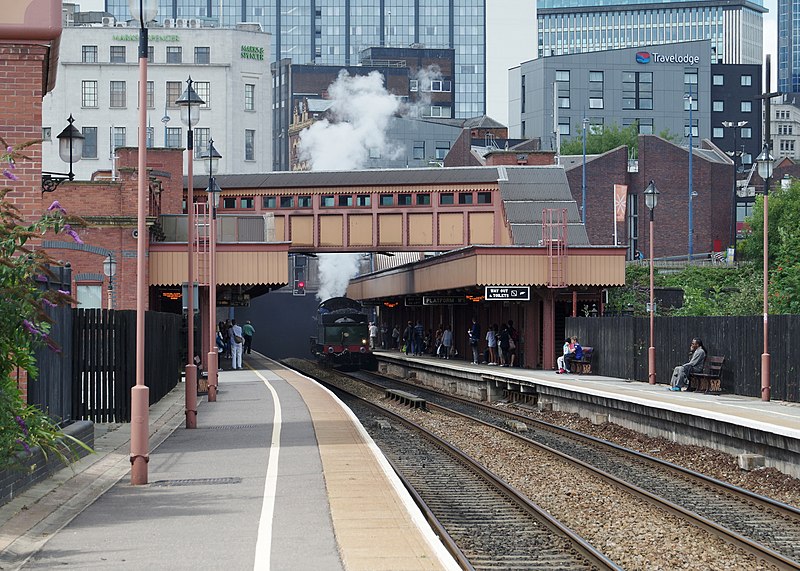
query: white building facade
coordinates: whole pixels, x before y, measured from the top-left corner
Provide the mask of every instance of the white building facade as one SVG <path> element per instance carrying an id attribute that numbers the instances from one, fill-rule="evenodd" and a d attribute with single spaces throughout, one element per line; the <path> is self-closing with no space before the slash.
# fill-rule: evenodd
<path id="1" fill-rule="evenodd" d="M 272 162 L 271 115 L 270 35 L 262 32 L 257 24 L 243 24 L 234 28 L 201 28 L 201 22 L 185 20 L 181 27 L 150 27 L 147 87 L 147 147 L 187 148 L 187 127 L 180 121 L 180 108 L 175 103 L 187 87 L 187 78 L 192 77 L 194 89 L 204 101 L 198 123 L 194 128 L 195 172 L 205 172 L 201 157 L 211 137 L 220 155 L 219 172 L 225 174 L 246 174 L 270 171 Z M 85 135 L 83 158 L 72 166 L 78 180 L 87 180 L 98 170 L 113 171 L 114 148 L 138 145 L 138 40 L 139 30 L 106 16 L 100 24 L 63 28 L 56 88 L 43 99 L 43 133 L 42 158 L 44 171 L 65 172 L 69 168 L 59 158 L 57 136 L 67 124 L 70 114 L 75 118 L 74 126 Z"/>

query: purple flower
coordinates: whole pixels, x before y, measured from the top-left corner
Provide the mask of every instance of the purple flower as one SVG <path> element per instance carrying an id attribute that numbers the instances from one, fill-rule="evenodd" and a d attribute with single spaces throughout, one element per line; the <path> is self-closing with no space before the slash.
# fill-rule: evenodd
<path id="1" fill-rule="evenodd" d="M 7 148 L 7 152 L 10 153 L 14 152 L 13 151 L 13 147 L 12 146 L 8 146 Z"/>
<path id="2" fill-rule="evenodd" d="M 32 454 L 31 453 L 31 450 L 29 445 L 24 441 L 20 439 L 16 439 L 16 442 L 22 446 L 28 455 Z"/>
<path id="3" fill-rule="evenodd" d="M 66 296 L 70 296 L 71 294 L 72 293 L 68 290 L 57 289 L 59 290 L 56 291 L 61 294 Z"/>
<path id="4" fill-rule="evenodd" d="M 50 211 L 54 210 L 58 210 L 63 213 L 65 213 L 64 209 L 60 204 L 58 200 L 55 200 L 48 208 L 47 210 Z"/>
<path id="5" fill-rule="evenodd" d="M 26 319 L 23 319 L 23 327 L 30 333 L 41 337 L 43 334 L 34 324 Z"/>
<path id="6" fill-rule="evenodd" d="M 3 175 L 7 178 L 14 181 L 18 181 L 20 179 L 19 178 L 7 169 L 3 169 Z"/>
<path id="7" fill-rule="evenodd" d="M 42 298 L 42 303 L 43 301 L 44 305 L 51 307 L 55 307 L 58 305 L 46 298 Z"/>
<path id="8" fill-rule="evenodd" d="M 17 415 L 16 417 L 15 415 L 15 420 L 22 429 L 25 436 L 28 436 L 29 432 L 28 433 L 28 428 L 24 420 L 21 416 Z"/>
<path id="9" fill-rule="evenodd" d="M 77 232 L 71 229 L 66 233 L 68 234 L 72 237 L 75 242 L 79 244 L 84 244 L 83 240 L 80 237 L 77 233 Z"/>

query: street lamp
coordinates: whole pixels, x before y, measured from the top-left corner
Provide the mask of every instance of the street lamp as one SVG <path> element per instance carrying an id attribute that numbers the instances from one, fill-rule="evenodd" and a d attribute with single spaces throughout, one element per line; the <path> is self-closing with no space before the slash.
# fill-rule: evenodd
<path id="1" fill-rule="evenodd" d="M 194 362 L 194 332 L 195 328 L 194 303 L 194 255 L 195 227 L 193 183 L 193 128 L 199 121 L 199 108 L 204 102 L 192 87 L 193 82 L 190 76 L 187 81 L 187 87 L 179 99 L 175 102 L 180 108 L 181 121 L 187 126 L 187 240 L 187 344 L 187 363 L 185 367 L 185 399 L 186 429 L 196 428 L 197 376 L 197 368 Z"/>
<path id="2" fill-rule="evenodd" d="M 103 260 L 103 274 L 109 278 L 107 290 L 107 309 L 112 309 L 113 276 L 115 276 L 117 269 L 117 263 L 112 254 L 111 253 Z"/>
<path id="3" fill-rule="evenodd" d="M 60 184 L 68 180 L 70 181 L 74 180 L 73 164 L 81 160 L 85 136 L 73 125 L 74 121 L 74 117 L 70 114 L 67 127 L 57 136 L 59 143 L 59 155 L 61 160 L 69 164 L 69 173 L 42 172 L 42 193 L 55 191 Z"/>
<path id="4" fill-rule="evenodd" d="M 748 125 L 748 121 L 722 121 L 722 127 L 732 129 L 733 133 L 733 149 L 731 153 L 733 164 L 733 173 L 732 212 L 730 231 L 730 246 L 735 249 L 736 245 L 736 224 L 737 202 L 737 175 L 738 171 L 737 158 L 737 130 L 742 128 Z"/>
<path id="5" fill-rule="evenodd" d="M 654 211 L 658 201 L 658 197 L 659 193 L 653 180 L 652 179 L 644 192 L 645 199 L 645 203 L 650 212 L 649 225 L 649 279 L 650 277 L 649 292 L 650 302 L 649 307 L 650 345 L 648 349 L 648 378 L 649 384 L 656 385 L 656 356 L 654 342 L 654 315 L 655 311 L 654 294 L 654 238 L 653 234 L 654 230 Z"/>
<path id="6" fill-rule="evenodd" d="M 139 47 L 139 106 L 138 127 L 139 131 L 138 146 L 137 265 L 136 294 L 136 384 L 131 390 L 131 485 L 148 484 L 149 438 L 149 389 L 145 383 L 145 305 L 147 297 L 146 268 L 146 243 L 147 239 L 146 214 L 148 180 L 146 171 L 147 145 L 147 81 L 148 35 L 146 23 L 155 19 L 158 9 L 157 0 L 127 0 L 132 17 L 140 22 Z"/>
<path id="7" fill-rule="evenodd" d="M 764 181 L 763 210 L 763 353 L 761 357 L 761 397 L 763 401 L 770 401 L 770 356 L 768 352 L 768 196 L 770 180 L 773 172 L 774 159 L 769 151 L 769 142 L 767 141 L 757 159 L 758 170 L 759 174 Z"/>
<path id="8" fill-rule="evenodd" d="M 688 168 L 689 172 L 688 187 L 689 194 L 688 225 L 689 229 L 688 242 L 688 260 L 691 264 L 693 257 L 693 169 L 693 121 L 692 117 L 693 107 L 693 96 L 691 92 L 684 95 L 684 99 L 688 101 L 689 113 L 689 145 Z"/>
<path id="9" fill-rule="evenodd" d="M 583 157 L 582 180 L 582 205 L 581 209 L 582 217 L 582 224 L 586 224 L 586 191 L 587 193 L 586 184 L 586 143 L 587 127 L 589 123 L 588 118 L 584 117 L 582 121 L 582 127 L 583 139 L 582 143 Z"/>
<path id="10" fill-rule="evenodd" d="M 217 171 L 220 154 L 213 145 L 213 139 L 209 139 L 208 149 L 204 156 L 204 162 L 209 179 L 207 188 L 208 196 L 208 207 L 211 214 L 209 233 L 209 322 L 208 326 L 209 332 L 208 375 L 208 402 L 216 402 L 218 383 L 218 353 L 216 345 L 216 214 L 221 190 L 214 177 Z"/>

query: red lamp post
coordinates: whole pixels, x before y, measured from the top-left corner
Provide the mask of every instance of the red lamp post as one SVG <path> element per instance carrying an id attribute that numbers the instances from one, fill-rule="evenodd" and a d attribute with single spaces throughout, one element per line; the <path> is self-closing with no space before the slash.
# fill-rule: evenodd
<path id="1" fill-rule="evenodd" d="M 763 208 L 763 352 L 761 358 L 761 401 L 769 401 L 771 396 L 770 373 L 770 355 L 768 351 L 768 285 L 769 281 L 768 270 L 768 198 L 770 179 L 772 175 L 774 159 L 769 152 L 769 143 L 767 142 L 757 160 L 759 174 L 764 181 Z"/>
<path id="2" fill-rule="evenodd" d="M 652 385 L 656 385 L 656 354 L 654 344 L 654 316 L 655 312 L 654 293 L 654 266 L 653 262 L 654 254 L 654 238 L 653 234 L 654 228 L 654 211 L 657 204 L 659 191 L 657 189 L 652 179 L 644 192 L 646 206 L 650 211 L 649 226 L 649 299 L 650 297 L 649 309 L 650 345 L 648 349 L 648 382 Z"/>
<path id="3" fill-rule="evenodd" d="M 207 190 L 208 194 L 208 207 L 211 214 L 209 233 L 209 321 L 208 327 L 209 339 L 208 368 L 208 402 L 216 402 L 218 384 L 218 352 L 216 344 L 216 214 L 221 190 L 217 184 L 214 175 L 217 171 L 218 163 L 221 156 L 213 145 L 213 139 L 209 139 L 208 151 L 204 154 L 204 161 L 209 179 Z"/>

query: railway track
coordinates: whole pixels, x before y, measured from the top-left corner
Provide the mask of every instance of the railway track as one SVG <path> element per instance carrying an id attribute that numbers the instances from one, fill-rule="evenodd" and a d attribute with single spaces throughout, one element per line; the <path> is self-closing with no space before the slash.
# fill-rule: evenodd
<path id="1" fill-rule="evenodd" d="M 381 390 L 392 388 L 410 391 L 426 399 L 430 408 L 440 407 L 446 412 L 459 414 L 516 435 L 577 465 L 583 466 L 613 485 L 625 487 L 628 491 L 685 519 L 781 569 L 800 569 L 800 510 L 681 467 L 569 429 L 549 424 L 533 418 L 474 401 L 441 393 L 416 385 L 360 371 L 349 376 Z M 524 435 L 506 429 L 510 426 L 525 426 Z"/>
<path id="2" fill-rule="evenodd" d="M 488 570 L 595 570 L 621 569 L 584 540 L 465 454 L 417 424 L 377 405 L 366 401 L 320 379 L 348 405 L 390 461 L 445 543 L 457 547 L 455 555 L 465 569 Z"/>

